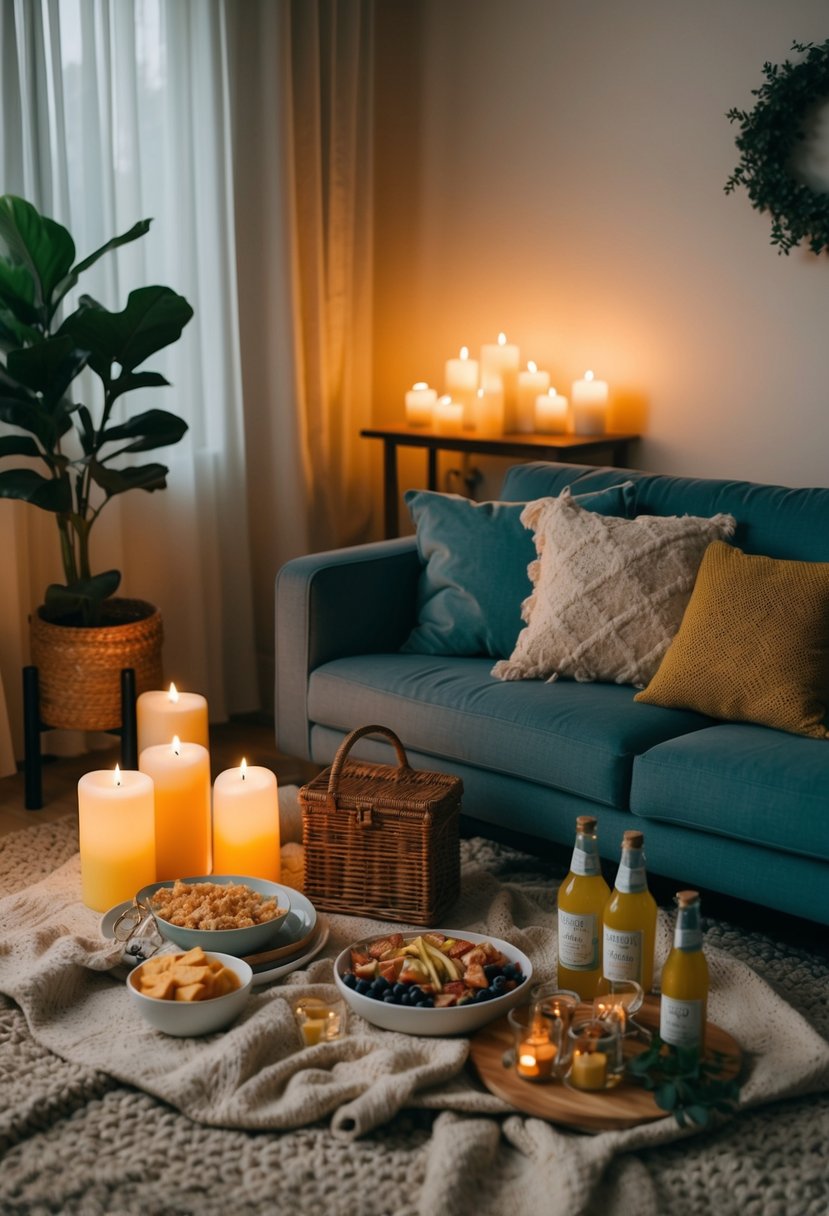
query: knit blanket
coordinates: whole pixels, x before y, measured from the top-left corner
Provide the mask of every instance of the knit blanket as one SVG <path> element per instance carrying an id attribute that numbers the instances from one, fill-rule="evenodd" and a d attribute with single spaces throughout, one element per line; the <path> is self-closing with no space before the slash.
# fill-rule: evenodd
<path id="1" fill-rule="evenodd" d="M 628 1216 L 708 1212 L 819 1213 L 827 1207 L 827 1135 L 829 1120 L 829 966 L 821 959 L 724 926 L 709 926 L 705 945 L 712 976 L 709 1016 L 739 1039 L 748 1060 L 739 1113 L 712 1131 L 681 1130 L 672 1117 L 626 1131 L 585 1136 L 516 1113 L 485 1090 L 466 1067 L 467 1040 L 407 1037 L 375 1029 L 351 1013 L 344 1039 L 300 1050 L 289 1003 L 300 995 L 332 995 L 332 960 L 345 944 L 378 931 L 378 922 L 331 916 L 331 937 L 323 955 L 277 984 L 255 991 L 242 1018 L 224 1034 L 203 1039 L 170 1039 L 151 1030 L 129 1006 L 121 984 L 110 975 L 116 952 L 98 933 L 98 917 L 80 904 L 75 827 L 66 821 L 22 831 L 0 841 L 0 941 L 0 1090 L 0 1211 L 7 1213 L 235 1213 L 285 1212 L 351 1214 L 497 1213 Z M 554 975 L 556 943 L 553 897 L 557 878 L 537 861 L 481 840 L 463 842 L 462 893 L 450 925 L 508 939 L 530 955 L 540 981 Z M 661 914 L 659 953 L 668 950 L 668 924 Z"/>

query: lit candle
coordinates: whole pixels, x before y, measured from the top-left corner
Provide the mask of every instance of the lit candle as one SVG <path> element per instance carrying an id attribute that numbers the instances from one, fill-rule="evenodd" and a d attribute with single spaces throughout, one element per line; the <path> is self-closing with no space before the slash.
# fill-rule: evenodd
<path id="1" fill-rule="evenodd" d="M 454 401 L 448 396 L 442 396 L 438 401 L 435 408 L 434 421 L 435 429 L 438 434 L 457 434 L 462 430 L 464 413 L 463 405 Z"/>
<path id="2" fill-rule="evenodd" d="M 550 387 L 546 393 L 537 397 L 535 403 L 535 425 L 538 432 L 548 434 L 561 434 L 566 432 L 567 428 L 569 406 L 567 398 L 562 395 L 558 394 L 555 387 Z"/>
<path id="3" fill-rule="evenodd" d="M 226 770 L 216 777 L 213 792 L 213 873 L 225 875 L 244 875 L 278 882 L 280 878 L 280 833 L 277 779 L 272 770 L 257 766 L 248 767 L 244 759 L 239 768 Z"/>
<path id="4" fill-rule="evenodd" d="M 432 425 L 434 408 L 437 401 L 437 393 L 435 389 L 430 388 L 426 382 L 418 382 L 405 394 L 406 422 L 411 426 L 424 426 L 428 427 Z"/>
<path id="5" fill-rule="evenodd" d="M 148 747 L 160 744 L 168 744 L 175 734 L 184 742 L 198 743 L 209 749 L 208 708 L 205 697 L 195 693 L 179 692 L 173 682 L 168 691 L 148 691 L 139 695 L 136 702 L 138 745 L 139 753 Z"/>
<path id="6" fill-rule="evenodd" d="M 175 736 L 171 743 L 151 746 L 140 753 L 138 769 L 152 777 L 155 789 L 156 877 L 162 881 L 210 874 L 210 767 L 208 750 L 200 744 L 182 742 Z"/>
<path id="7" fill-rule="evenodd" d="M 593 371 L 587 370 L 583 379 L 575 381 L 572 386 L 573 417 L 575 434 L 580 435 L 605 433 L 608 396 L 608 385 L 606 381 L 595 379 Z"/>
<path id="8" fill-rule="evenodd" d="M 504 431 L 514 431 L 516 423 L 517 397 L 517 380 L 520 352 L 517 345 L 507 343 L 506 336 L 502 331 L 499 335 L 497 344 L 486 344 L 481 347 L 480 369 L 481 385 L 484 389 L 495 388 L 500 384 L 504 397 Z"/>
<path id="9" fill-rule="evenodd" d="M 478 390 L 476 400 L 476 432 L 483 437 L 500 437 L 504 430 L 504 414 L 503 393 L 500 383 L 496 386 L 483 387 Z"/>
<path id="10" fill-rule="evenodd" d="M 574 1051 L 570 1075 L 570 1081 L 577 1088 L 584 1090 L 600 1090 L 606 1088 L 607 1076 L 607 1055 L 601 1051 L 583 1051 L 578 1049 Z"/>
<path id="11" fill-rule="evenodd" d="M 463 407 L 463 426 L 468 429 L 475 428 L 475 406 L 479 372 L 479 361 L 469 359 L 469 349 L 465 346 L 461 348 L 459 358 L 448 359 L 445 366 L 445 390 L 455 402 L 459 402 Z"/>
<path id="12" fill-rule="evenodd" d="M 557 1049 L 546 1034 L 537 1034 L 533 1033 L 520 1043 L 517 1054 L 516 1067 L 518 1074 L 526 1079 L 537 1080 L 545 1080 L 551 1078 L 557 1053 Z"/>
<path id="13" fill-rule="evenodd" d="M 531 433 L 535 430 L 536 424 L 535 404 L 538 397 L 542 394 L 546 393 L 550 385 L 550 374 L 545 371 L 539 371 L 535 362 L 529 360 L 527 369 L 518 373 L 517 380 L 517 397 L 516 430 L 523 433 Z"/>
<path id="14" fill-rule="evenodd" d="M 121 772 L 117 766 L 114 771 L 104 770 L 89 772 L 80 778 L 78 786 L 79 829 L 82 899 L 87 907 L 103 912 L 123 901 L 132 900 L 137 891 L 156 880 L 155 832 L 153 804 L 153 780 L 145 774 L 134 770 Z"/>

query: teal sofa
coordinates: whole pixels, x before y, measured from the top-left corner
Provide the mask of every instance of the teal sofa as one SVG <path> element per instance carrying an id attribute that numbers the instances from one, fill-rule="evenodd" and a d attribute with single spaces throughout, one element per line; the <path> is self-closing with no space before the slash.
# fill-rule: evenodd
<path id="1" fill-rule="evenodd" d="M 644 830 L 650 871 L 829 925 L 829 741 L 806 738 L 755 725 L 716 721 L 694 712 L 635 703 L 633 687 L 563 680 L 503 682 L 491 676 L 491 656 L 440 656 L 400 652 L 416 620 L 421 559 L 413 536 L 309 556 L 286 563 L 276 578 L 276 735 L 280 751 L 326 764 L 351 728 L 376 721 L 393 729 L 401 737 L 413 765 L 455 773 L 464 780 L 463 812 L 487 828 L 564 845 L 571 844 L 577 814 L 597 814 L 601 854 L 616 861 L 622 832 L 632 826 Z M 534 462 L 509 469 L 500 498 L 513 503 L 558 494 L 568 485 L 577 494 L 604 489 L 629 478 L 635 486 L 635 514 L 710 516 L 725 511 L 738 520 L 733 543 L 745 552 L 806 561 L 829 561 L 829 489 L 795 489 L 743 482 L 681 478 L 625 470 Z M 388 763 L 394 758 L 386 742 L 365 739 L 355 750 L 356 756 Z"/>

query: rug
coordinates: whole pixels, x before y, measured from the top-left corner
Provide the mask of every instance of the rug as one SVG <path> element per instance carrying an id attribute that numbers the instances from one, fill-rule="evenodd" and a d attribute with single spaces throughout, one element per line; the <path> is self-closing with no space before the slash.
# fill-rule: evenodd
<path id="1" fill-rule="evenodd" d="M 678 1133 L 671 1120 L 630 1132 L 587 1137 L 560 1130 L 542 1121 L 508 1113 L 456 1066 L 456 1040 L 442 1058 L 449 1076 L 426 1088 L 387 1094 L 386 1110 L 359 1110 L 350 1134 L 334 1135 L 332 1114 L 310 1124 L 280 1131 L 212 1125 L 189 1117 L 174 1105 L 81 1061 L 63 1058 L 44 1044 L 44 1026 L 31 1028 L 17 1003 L 0 997 L 0 1212 L 13 1213 L 137 1214 L 281 1212 L 419 1216 L 426 1213 L 602 1213 L 608 1216 L 746 1212 L 772 1216 L 824 1216 L 829 1207 L 829 1098 L 824 1091 L 746 1109 L 717 1130 L 658 1142 Z M 716 966 L 738 968 L 746 964 L 774 990 L 805 1020 L 792 1019 L 814 1054 L 813 1029 L 829 1037 L 829 967 L 824 959 L 721 924 L 707 925 L 706 947 Z M 549 925 L 554 887 L 563 874 L 531 858 L 478 839 L 463 843 L 464 888 L 497 890 L 504 909 L 535 907 L 538 926 Z M 0 892 L 22 891 L 73 863 L 77 844 L 72 825 L 66 822 L 31 829 L 0 840 Z M 296 985 L 328 982 L 331 951 L 291 980 Z M 552 963 L 550 932 L 529 942 L 541 972 Z M 826 1089 L 818 1051 L 811 1088 Z M 321 1068 L 316 1084 L 325 1087 L 329 1074 Z"/>

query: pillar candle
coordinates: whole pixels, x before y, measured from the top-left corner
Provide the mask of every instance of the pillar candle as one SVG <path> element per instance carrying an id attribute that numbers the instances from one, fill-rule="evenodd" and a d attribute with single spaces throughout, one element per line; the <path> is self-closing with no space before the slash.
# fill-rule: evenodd
<path id="1" fill-rule="evenodd" d="M 499 383 L 497 387 L 483 387 L 478 390 L 476 404 L 476 432 L 483 437 L 500 437 L 504 430 L 504 416 L 503 393 Z"/>
<path id="2" fill-rule="evenodd" d="M 573 1055 L 570 1079 L 573 1086 L 583 1090 L 599 1090 L 604 1089 L 607 1083 L 607 1057 L 605 1053 L 600 1051 L 584 1051 L 576 1050 Z"/>
<path id="3" fill-rule="evenodd" d="M 280 878 L 280 830 L 277 779 L 271 770 L 258 766 L 248 767 L 243 759 L 240 767 L 223 771 L 216 777 L 213 793 L 213 873 L 225 875 L 244 875 L 278 882 Z"/>
<path id="4" fill-rule="evenodd" d="M 445 366 L 445 391 L 454 401 L 463 405 L 463 426 L 467 429 L 474 429 L 476 412 L 475 407 L 479 373 L 479 361 L 469 359 L 469 349 L 465 346 L 461 348 L 459 358 L 448 359 Z"/>
<path id="5" fill-rule="evenodd" d="M 439 399 L 435 409 L 434 421 L 435 429 L 438 434 L 457 434 L 462 430 L 464 411 L 462 405 L 454 401 L 448 396 L 444 396 Z"/>
<path id="6" fill-rule="evenodd" d="M 600 434 L 606 430 L 606 423 L 608 392 L 608 385 L 606 381 L 595 379 L 593 371 L 587 370 L 583 379 L 575 381 L 572 386 L 572 398 L 574 430 L 577 435 Z"/>
<path id="7" fill-rule="evenodd" d="M 418 382 L 405 394 L 406 422 L 411 426 L 431 426 L 433 422 L 433 413 L 437 400 L 437 391 L 429 387 L 426 382 Z"/>
<path id="8" fill-rule="evenodd" d="M 535 423 L 537 432 L 545 434 L 564 434 L 567 430 L 569 406 L 567 398 L 557 393 L 556 387 L 550 387 L 546 394 L 538 396 L 535 403 Z"/>
<path id="9" fill-rule="evenodd" d="M 183 742 L 176 738 L 170 743 L 151 746 L 140 753 L 138 769 L 152 777 L 155 789 L 156 880 L 166 881 L 178 878 L 205 876 L 210 873 L 211 818 L 210 811 L 210 767 L 208 750 L 200 744 Z"/>
<path id="10" fill-rule="evenodd" d="M 535 362 L 529 360 L 527 369 L 518 373 L 517 380 L 517 396 L 516 431 L 524 433 L 532 433 L 536 427 L 535 407 L 536 399 L 542 394 L 546 393 L 550 385 L 550 374 L 545 371 L 539 371 Z"/>
<path id="11" fill-rule="evenodd" d="M 480 370 L 481 386 L 485 389 L 494 388 L 499 381 L 504 395 L 504 431 L 514 431 L 516 423 L 517 397 L 517 380 L 520 352 L 517 345 L 507 343 L 506 336 L 502 331 L 499 335 L 497 344 L 486 344 L 481 347 Z"/>
<path id="12" fill-rule="evenodd" d="M 79 831 L 82 899 L 87 906 L 102 913 L 117 904 L 132 899 L 141 888 L 156 880 L 156 870 L 153 780 L 145 773 L 129 770 L 122 772 L 115 770 L 100 770 L 84 774 L 78 782 Z"/>
<path id="13" fill-rule="evenodd" d="M 520 1043 L 517 1054 L 516 1067 L 518 1074 L 526 1079 L 537 1080 L 546 1080 L 551 1077 L 557 1053 L 557 1049 L 547 1035 L 539 1036 L 531 1035 Z"/>
<path id="14" fill-rule="evenodd" d="M 173 682 L 168 691 L 148 691 L 139 695 L 136 702 L 138 745 L 139 753 L 149 747 L 160 744 L 169 744 L 175 734 L 181 741 L 197 743 L 209 749 L 208 708 L 205 697 L 195 693 L 179 692 Z"/>

